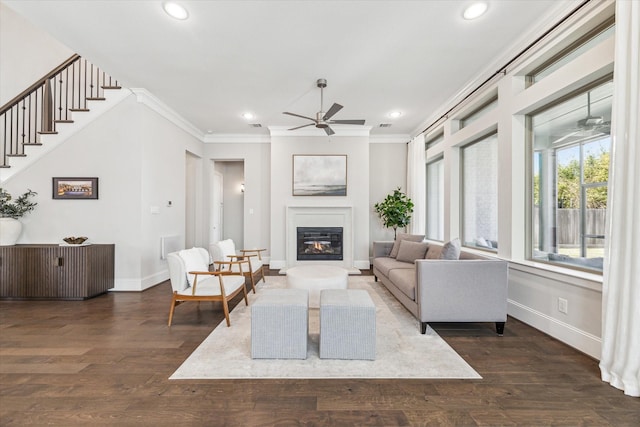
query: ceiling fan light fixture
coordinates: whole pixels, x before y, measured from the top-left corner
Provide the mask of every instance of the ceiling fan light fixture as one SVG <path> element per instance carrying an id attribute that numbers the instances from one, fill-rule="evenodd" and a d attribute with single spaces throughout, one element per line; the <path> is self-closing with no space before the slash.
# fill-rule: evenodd
<path id="1" fill-rule="evenodd" d="M 176 3 L 172 2 L 164 2 L 163 7 L 164 11 L 170 16 L 176 19 L 181 20 L 186 20 L 189 16 L 187 10 L 182 6 Z"/>
<path id="2" fill-rule="evenodd" d="M 464 19 L 468 20 L 472 20 L 477 18 L 481 16 L 486 12 L 488 8 L 488 4 L 485 2 L 475 2 L 467 7 L 464 11 L 463 15 Z"/>

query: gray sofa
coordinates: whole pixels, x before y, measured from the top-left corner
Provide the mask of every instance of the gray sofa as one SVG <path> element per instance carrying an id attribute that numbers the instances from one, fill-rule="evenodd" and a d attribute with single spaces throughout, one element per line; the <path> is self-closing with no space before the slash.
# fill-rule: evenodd
<path id="1" fill-rule="evenodd" d="M 421 333 L 425 333 L 428 322 L 495 322 L 498 335 L 502 335 L 507 316 L 507 298 L 508 266 L 506 261 L 489 258 L 462 250 L 457 260 L 438 259 L 443 245 L 429 244 L 424 258 L 412 262 L 400 261 L 389 256 L 394 242 L 376 241 L 373 245 L 373 263 L 372 270 L 376 281 L 380 281 L 421 323 Z"/>

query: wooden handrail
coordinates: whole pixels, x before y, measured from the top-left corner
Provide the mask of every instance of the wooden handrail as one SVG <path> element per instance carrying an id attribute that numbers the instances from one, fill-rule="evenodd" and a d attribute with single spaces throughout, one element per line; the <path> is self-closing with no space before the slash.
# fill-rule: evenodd
<path id="1" fill-rule="evenodd" d="M 49 72 L 18 95 L 4 105 L 0 109 L 0 115 L 4 113 L 31 93 L 40 87 L 48 80 L 67 67 L 75 61 L 80 58 L 80 55 L 75 54 L 58 66 Z"/>
<path id="2" fill-rule="evenodd" d="M 0 168 L 9 168 L 8 157 L 26 157 L 25 147 L 41 145 L 39 134 L 57 134 L 56 123 L 73 123 L 72 113 L 89 111 L 88 102 L 104 100 L 104 89 L 120 89 L 118 82 L 99 68 L 85 60 L 79 54 L 75 54 L 53 69 L 0 108 Z"/>

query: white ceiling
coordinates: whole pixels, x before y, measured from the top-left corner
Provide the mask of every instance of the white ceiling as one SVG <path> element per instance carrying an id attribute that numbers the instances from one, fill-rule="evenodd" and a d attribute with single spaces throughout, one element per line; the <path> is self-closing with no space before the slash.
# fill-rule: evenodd
<path id="1" fill-rule="evenodd" d="M 345 106 L 333 119 L 365 119 L 373 135 L 416 135 L 440 112 L 443 104 L 475 81 L 484 80 L 533 39 L 532 33 L 546 27 L 581 1 L 573 0 L 490 0 L 488 12 L 476 21 L 464 21 L 462 11 L 472 1 L 337 1 L 278 1 L 274 0 L 238 1 L 177 0 L 189 10 L 190 18 L 185 21 L 174 20 L 164 13 L 161 1 L 106 0 L 3 0 L 5 4 L 51 34 L 71 49 L 104 69 L 129 88 L 145 88 L 205 134 L 268 134 L 267 126 L 299 126 L 307 123 L 304 119 L 282 115 L 285 110 L 313 117 L 320 108 L 320 91 L 316 86 L 317 78 L 327 78 L 328 85 L 324 92 L 325 112 L 334 101 Z M 247 111 L 255 113 L 252 123 L 261 123 L 264 128 L 253 128 L 240 116 Z M 404 114 L 396 120 L 386 116 L 394 109 Z M 380 123 L 392 123 L 391 128 L 379 128 Z"/>

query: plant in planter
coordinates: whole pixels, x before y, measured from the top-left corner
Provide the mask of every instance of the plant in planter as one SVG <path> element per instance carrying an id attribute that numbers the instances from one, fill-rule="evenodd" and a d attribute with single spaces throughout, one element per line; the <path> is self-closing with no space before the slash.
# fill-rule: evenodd
<path id="1" fill-rule="evenodd" d="M 22 223 L 17 219 L 34 210 L 37 203 L 29 200 L 38 193 L 29 190 L 14 200 L 10 193 L 0 187 L 0 246 L 7 246 L 14 245 L 18 238 L 22 230 Z"/>
<path id="2" fill-rule="evenodd" d="M 398 187 L 381 202 L 375 204 L 374 208 L 376 212 L 382 220 L 385 227 L 394 229 L 394 241 L 396 238 L 397 227 L 404 228 L 409 224 L 414 205 L 411 199 L 404 193 Z"/>

